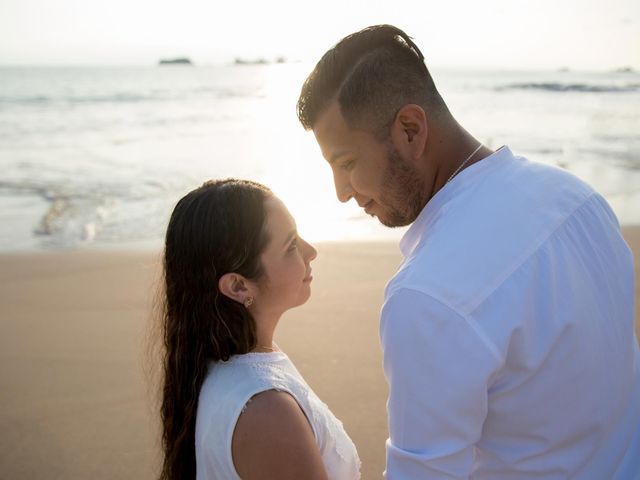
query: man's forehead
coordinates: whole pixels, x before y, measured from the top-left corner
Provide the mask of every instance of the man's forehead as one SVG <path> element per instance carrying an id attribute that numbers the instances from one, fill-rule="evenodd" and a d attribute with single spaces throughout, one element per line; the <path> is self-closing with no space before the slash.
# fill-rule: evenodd
<path id="1" fill-rule="evenodd" d="M 319 117 L 312 130 L 321 149 L 323 157 L 332 164 L 337 158 L 346 154 L 355 151 L 358 139 L 358 132 L 349 127 L 343 117 L 338 102 L 334 101 Z"/>
<path id="2" fill-rule="evenodd" d="M 324 137 L 328 135 L 335 134 L 337 131 L 349 129 L 342 114 L 340 106 L 337 101 L 333 101 L 318 117 L 313 127 L 313 131 L 316 137 Z"/>

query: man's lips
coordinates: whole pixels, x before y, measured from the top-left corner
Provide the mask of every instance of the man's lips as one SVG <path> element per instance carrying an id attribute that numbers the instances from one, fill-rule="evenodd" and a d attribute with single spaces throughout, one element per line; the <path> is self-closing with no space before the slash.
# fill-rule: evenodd
<path id="1" fill-rule="evenodd" d="M 307 283 L 312 281 L 313 277 L 311 274 L 312 273 L 311 270 L 303 280 L 303 283 Z"/>
<path id="2" fill-rule="evenodd" d="M 374 204 L 373 198 L 372 200 L 370 200 L 362 206 L 367 214 L 371 214 L 370 210 L 373 208 Z"/>

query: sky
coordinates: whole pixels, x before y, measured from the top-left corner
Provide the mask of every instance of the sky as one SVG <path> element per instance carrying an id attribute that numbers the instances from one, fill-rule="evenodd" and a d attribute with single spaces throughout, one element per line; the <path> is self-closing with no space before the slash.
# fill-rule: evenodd
<path id="1" fill-rule="evenodd" d="M 315 61 L 343 36 L 372 24 L 387 23 L 396 25 L 413 37 L 431 65 L 454 67 L 478 67 L 516 69 L 555 69 L 563 67 L 580 70 L 608 70 L 625 66 L 640 70 L 640 0 L 634 0 L 437 0 L 391 2 L 387 0 L 246 1 L 183 0 L 0 0 L 0 65 L 153 65 L 162 57 L 187 56 L 199 65 L 227 63 L 238 57 L 249 59 L 285 57 L 290 60 Z"/>

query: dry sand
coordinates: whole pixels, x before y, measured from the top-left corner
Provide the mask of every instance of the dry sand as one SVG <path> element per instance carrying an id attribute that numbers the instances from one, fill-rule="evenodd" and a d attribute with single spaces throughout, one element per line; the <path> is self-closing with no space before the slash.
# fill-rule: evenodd
<path id="1" fill-rule="evenodd" d="M 152 479 L 158 468 L 158 446 L 153 407 L 143 371 L 143 342 L 157 278 L 158 253 L 143 252 L 80 252 L 0 256 L 0 430 L 0 479 Z M 277 340 L 318 394 L 343 421 L 363 460 L 363 479 L 381 478 L 384 462 L 386 384 L 383 379 L 377 328 L 383 288 L 401 258 L 396 244 L 321 244 L 314 266 L 313 297 L 305 306 L 288 312 L 278 328 Z M 625 228 L 625 235 L 636 254 L 636 278 L 640 259 L 640 228 Z"/>

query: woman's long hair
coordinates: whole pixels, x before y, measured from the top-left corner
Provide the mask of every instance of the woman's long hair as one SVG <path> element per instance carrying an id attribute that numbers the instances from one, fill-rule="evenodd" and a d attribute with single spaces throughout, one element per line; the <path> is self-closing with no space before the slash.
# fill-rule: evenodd
<path id="1" fill-rule="evenodd" d="M 199 393 L 207 372 L 209 362 L 229 359 L 231 355 L 246 353 L 256 346 L 256 329 L 254 320 L 245 307 L 221 294 L 217 283 L 224 273 L 235 272 L 249 279 L 258 279 L 262 275 L 260 256 L 268 241 L 265 229 L 265 200 L 272 192 L 262 185 L 245 180 L 227 179 L 208 182 L 188 194 L 178 202 L 171 216 L 167 230 L 164 255 L 164 288 L 161 331 L 164 346 L 161 415 L 164 460 L 160 480 L 195 479 L 196 471 L 195 446 L 195 425 Z"/>

